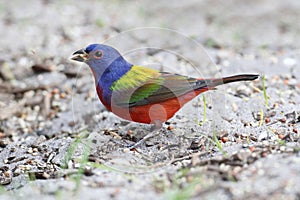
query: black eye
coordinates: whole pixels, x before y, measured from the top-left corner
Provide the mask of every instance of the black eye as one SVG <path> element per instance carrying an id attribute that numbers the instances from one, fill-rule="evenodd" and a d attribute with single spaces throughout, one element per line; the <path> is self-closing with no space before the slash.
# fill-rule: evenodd
<path id="1" fill-rule="evenodd" d="M 103 55 L 103 52 L 101 51 L 96 51 L 94 54 L 94 58 L 97 59 L 101 59 Z"/>

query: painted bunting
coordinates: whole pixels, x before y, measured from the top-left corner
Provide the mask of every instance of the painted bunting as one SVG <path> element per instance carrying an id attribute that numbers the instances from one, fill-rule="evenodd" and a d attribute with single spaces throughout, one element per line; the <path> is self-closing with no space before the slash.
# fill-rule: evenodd
<path id="1" fill-rule="evenodd" d="M 253 74 L 245 74 L 232 76 L 221 78 L 193 78 L 186 76 L 166 72 L 162 72 L 142 66 L 137 66 L 127 62 L 117 50 L 110 46 L 102 44 L 92 44 L 83 49 L 79 50 L 73 53 L 72 60 L 86 63 L 92 71 L 95 79 L 97 93 L 100 100 L 107 109 L 123 119 L 136 122 L 150 124 L 154 124 L 153 131 L 161 127 L 163 122 L 170 118 L 185 104 L 201 93 L 214 88 L 219 85 L 239 81 L 248 81 L 257 79 L 259 75 Z M 138 144 L 142 143 L 145 139 L 144 137 Z"/>

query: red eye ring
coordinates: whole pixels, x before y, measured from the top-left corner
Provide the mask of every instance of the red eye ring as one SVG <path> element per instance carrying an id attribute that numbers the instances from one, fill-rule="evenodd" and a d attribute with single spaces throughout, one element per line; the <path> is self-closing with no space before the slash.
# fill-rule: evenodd
<path id="1" fill-rule="evenodd" d="M 93 55 L 94 58 L 97 59 L 101 59 L 103 56 L 103 51 L 99 50 L 97 51 L 95 51 Z"/>

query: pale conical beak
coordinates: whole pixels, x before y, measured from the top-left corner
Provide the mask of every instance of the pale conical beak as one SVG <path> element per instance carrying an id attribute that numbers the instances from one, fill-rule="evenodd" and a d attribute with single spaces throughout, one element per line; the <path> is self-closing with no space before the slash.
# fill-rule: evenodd
<path id="1" fill-rule="evenodd" d="M 72 54 L 73 56 L 69 59 L 81 62 L 85 62 L 88 58 L 88 54 L 86 53 L 84 49 L 81 49 L 77 51 Z"/>

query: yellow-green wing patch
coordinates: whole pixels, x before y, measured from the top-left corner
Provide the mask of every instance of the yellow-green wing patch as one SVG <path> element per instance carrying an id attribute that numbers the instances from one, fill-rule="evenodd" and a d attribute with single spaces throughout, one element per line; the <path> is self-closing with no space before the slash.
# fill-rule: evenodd
<path id="1" fill-rule="evenodd" d="M 160 73 L 156 70 L 139 66 L 133 66 L 131 70 L 129 71 L 123 76 L 118 80 L 112 84 L 113 85 L 109 88 L 113 91 L 114 99 L 115 104 L 124 105 L 139 101 L 144 99 L 148 97 L 153 93 L 159 89 L 164 79 L 160 77 Z"/>

